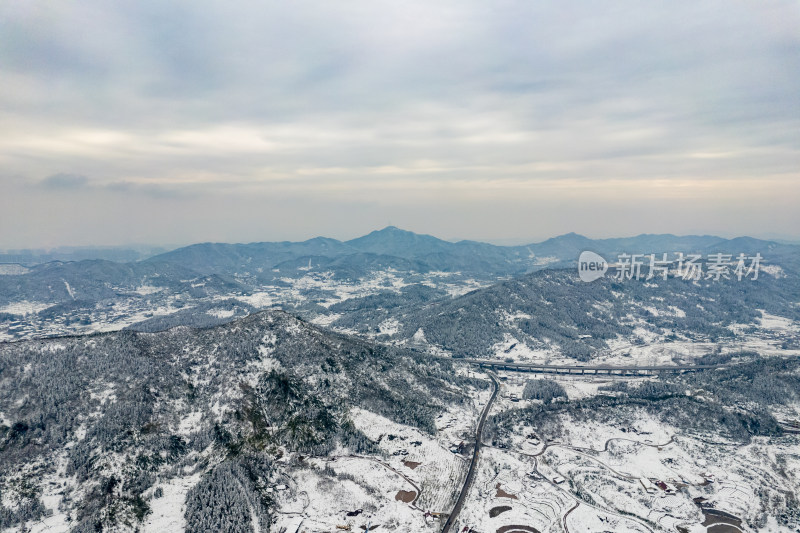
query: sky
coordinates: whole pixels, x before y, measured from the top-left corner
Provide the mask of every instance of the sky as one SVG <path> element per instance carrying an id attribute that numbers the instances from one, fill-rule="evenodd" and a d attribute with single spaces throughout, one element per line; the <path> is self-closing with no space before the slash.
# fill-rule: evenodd
<path id="1" fill-rule="evenodd" d="M 53 2 L 0 2 L 0 249 L 77 245 L 172 244 L 300 240 L 320 235 L 346 239 L 389 225 L 446 238 L 532 242 L 572 231 L 596 238 L 651 233 L 704 234 L 800 239 L 800 4 L 796 1 L 630 1 L 578 2 L 382 0 L 265 2 L 164 0 Z"/>

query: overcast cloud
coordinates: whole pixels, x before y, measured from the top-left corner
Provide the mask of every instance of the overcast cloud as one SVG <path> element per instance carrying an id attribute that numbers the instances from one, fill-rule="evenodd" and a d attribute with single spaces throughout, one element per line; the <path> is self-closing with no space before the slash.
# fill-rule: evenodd
<path id="1" fill-rule="evenodd" d="M 389 224 L 450 238 L 538 240 L 572 230 L 594 237 L 655 232 L 800 237 L 800 4 L 795 1 L 555 2 L 385 1 L 334 2 L 122 1 L 85 0 L 81 2 L 3 2 L 0 11 L 0 248 L 66 245 L 303 239 L 321 234 L 346 239 Z"/>

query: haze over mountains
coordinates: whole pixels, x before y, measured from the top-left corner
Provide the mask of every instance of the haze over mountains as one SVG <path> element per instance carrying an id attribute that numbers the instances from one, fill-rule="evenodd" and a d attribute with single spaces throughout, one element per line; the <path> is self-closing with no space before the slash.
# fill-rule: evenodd
<path id="1" fill-rule="evenodd" d="M 25 266 L 29 266 L 56 261 L 76 261 L 97 259 L 122 262 L 142 260 L 170 249 L 168 247 L 158 246 L 142 246 L 68 247 L 64 246 L 51 249 L 37 249 L 7 250 L 0 253 L 0 263 L 17 263 Z"/>
<path id="2" fill-rule="evenodd" d="M 298 268 L 307 268 L 309 259 L 312 267 L 346 268 L 352 265 L 393 265 L 429 270 L 440 270 L 474 275 L 497 276 L 520 274 L 545 265 L 565 266 L 573 263 L 582 251 L 589 250 L 611 257 L 621 253 L 661 253 L 674 251 L 708 253 L 722 252 L 735 253 L 770 253 L 782 257 L 800 253 L 800 246 L 783 244 L 746 237 L 731 239 L 709 236 L 642 235 L 624 238 L 590 239 L 573 232 L 530 245 L 502 246 L 467 240 L 451 242 L 428 235 L 422 235 L 390 226 L 355 239 L 344 241 L 320 237 L 301 242 L 234 244 L 203 243 L 181 248 L 151 257 L 148 261 L 178 264 L 202 273 L 231 274 L 269 264 L 283 274 Z"/>
<path id="3" fill-rule="evenodd" d="M 800 12 L 798 1 L 544 2 L 419 1 L 269 2 L 140 0 L 60 2 L 0 0 L 0 370 L 0 533 L 800 533 Z"/>
<path id="4" fill-rule="evenodd" d="M 188 246 L 137 261 L 119 262 L 97 259 L 64 262 L 58 261 L 29 266 L 14 264 L 0 264 L 0 333 L 6 339 L 89 331 L 91 326 L 115 329 L 146 321 L 148 329 L 184 324 L 209 325 L 247 314 L 256 309 L 275 306 L 296 310 L 311 318 L 340 314 L 346 300 L 395 290 L 400 306 L 414 305 L 464 293 L 506 279 L 546 268 L 572 267 L 581 251 L 592 250 L 612 261 L 619 253 L 648 253 L 681 252 L 747 254 L 761 253 L 765 265 L 779 265 L 784 273 L 798 272 L 800 247 L 748 238 L 726 239 L 710 236 L 639 235 L 635 237 L 594 240 L 572 233 L 527 246 L 501 246 L 471 241 L 451 242 L 390 227 L 345 242 L 321 237 L 302 242 L 273 242 L 242 244 L 205 243 Z M 355 329 L 375 326 L 370 319 Z"/>
<path id="5" fill-rule="evenodd" d="M 84 249 L 48 252 L 22 251 L 0 255 L 0 263 L 19 263 L 24 266 L 52 261 L 68 261 L 94 260 L 179 266 L 200 274 L 214 274 L 243 277 L 274 278 L 326 267 L 343 276 L 358 274 L 370 269 L 392 267 L 403 270 L 460 272 L 464 274 L 493 277 L 523 273 L 545 266 L 566 266 L 573 263 L 582 251 L 590 250 L 611 258 L 621 253 L 658 253 L 678 251 L 689 253 L 754 253 L 758 251 L 780 263 L 800 253 L 800 246 L 744 237 L 729 239 L 712 236 L 686 236 L 642 234 L 634 237 L 594 239 L 571 233 L 528 245 L 502 246 L 468 240 L 452 242 L 403 230 L 391 226 L 348 241 L 319 237 L 300 242 L 263 242 L 246 244 L 200 243 L 153 255 L 140 250 Z"/>
<path id="6" fill-rule="evenodd" d="M 440 527 L 426 511 L 450 512 L 466 479 L 478 418 L 490 409 L 473 488 L 458 524 L 497 532 L 525 522 L 528 532 L 552 531 L 569 522 L 571 531 L 674 531 L 676 525 L 698 525 L 719 510 L 746 532 L 773 522 L 787 528 L 800 524 L 792 491 L 799 482 L 797 371 L 800 349 L 800 247 L 748 238 L 658 235 L 594 240 L 572 233 L 527 246 L 500 246 L 470 241 L 451 242 L 390 227 L 345 242 L 321 237 L 298 243 L 196 244 L 127 263 L 96 259 L 24 265 L 5 263 L 0 279 L 0 377 L 0 527 L 15 531 L 220 531 L 248 533 L 297 531 L 301 526 L 322 531 L 344 524 L 363 531 L 370 525 L 401 533 Z M 616 279 L 611 275 L 586 284 L 577 277 L 576 259 L 586 249 L 614 261 L 619 253 L 762 254 L 759 279 Z M 470 358 L 490 359 L 497 364 L 556 364 L 572 368 L 725 365 L 717 373 L 699 376 L 591 377 L 553 381 L 523 379 L 499 369 L 501 380 L 466 361 Z M 648 485 L 666 480 L 664 498 L 653 496 Z M 489 386 L 500 387 L 494 407 Z"/>

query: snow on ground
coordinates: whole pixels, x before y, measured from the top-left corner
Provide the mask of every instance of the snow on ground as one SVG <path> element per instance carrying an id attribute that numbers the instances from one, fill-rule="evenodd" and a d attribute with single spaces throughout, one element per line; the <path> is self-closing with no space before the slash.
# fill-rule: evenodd
<path id="1" fill-rule="evenodd" d="M 800 325 L 790 319 L 770 314 L 763 310 L 759 310 L 763 316 L 759 319 L 760 327 L 763 329 L 791 332 L 796 332 L 800 331 Z"/>
<path id="2" fill-rule="evenodd" d="M 177 434 L 180 435 L 187 436 L 198 430 L 203 417 L 203 412 L 199 411 L 191 411 L 180 420 L 177 430 Z"/>
<path id="3" fill-rule="evenodd" d="M 256 308 L 261 309 L 274 305 L 276 300 L 273 294 L 267 291 L 259 291 L 250 295 L 238 296 L 235 298 L 241 301 Z"/>
<path id="4" fill-rule="evenodd" d="M 205 312 L 209 315 L 219 319 L 223 319 L 233 317 L 235 314 L 235 310 L 231 309 L 210 309 Z"/>
<path id="5" fill-rule="evenodd" d="M 570 531 L 581 532 L 619 532 L 623 531 L 628 532 L 647 532 L 651 530 L 641 525 L 641 524 L 623 516 L 599 512 L 594 508 L 584 504 L 581 504 L 567 516 L 566 525 Z M 705 527 L 701 529 L 705 533 Z"/>
<path id="6" fill-rule="evenodd" d="M 333 272 L 310 272 L 299 278 L 287 277 L 281 278 L 282 285 L 264 285 L 261 290 L 250 295 L 233 297 L 258 309 L 279 305 L 300 305 L 309 302 L 308 292 L 313 293 L 313 302 L 327 308 L 334 304 L 355 298 L 363 297 L 387 291 L 399 292 L 405 287 L 415 282 L 441 289 L 452 295 L 459 295 L 489 284 L 469 279 L 451 279 L 458 273 L 442 273 L 432 272 L 424 274 L 411 274 L 412 280 L 405 279 L 402 274 L 392 269 L 376 271 L 367 276 L 356 279 L 335 279 Z M 337 319 L 340 315 L 320 315 L 312 322 L 326 326 Z"/>
<path id="7" fill-rule="evenodd" d="M 20 275 L 25 274 L 31 270 L 21 265 L 13 263 L 0 263 L 0 275 Z"/>
<path id="8" fill-rule="evenodd" d="M 517 320 L 528 320 L 534 318 L 529 314 L 518 311 L 513 314 L 504 309 L 499 311 L 502 313 L 501 318 L 506 324 L 512 323 Z"/>
<path id="9" fill-rule="evenodd" d="M 477 419 L 477 415 L 469 409 L 450 410 L 437 420 L 437 436 L 428 435 L 415 428 L 396 423 L 381 416 L 362 409 L 352 409 L 351 415 L 354 425 L 372 440 L 379 441 L 379 448 L 385 455 L 385 463 L 409 478 L 421 489 L 417 506 L 423 509 L 438 512 L 447 511 L 454 504 L 460 481 L 466 473 L 467 465 L 465 458 L 451 451 L 453 447 L 457 446 L 469 437 L 470 423 Z"/>
<path id="10" fill-rule="evenodd" d="M 91 322 L 84 324 L 77 322 L 65 322 L 64 317 L 53 320 L 49 319 L 43 322 L 36 322 L 35 318 L 31 319 L 30 316 L 50 307 L 50 305 L 23 301 L 8 305 L 0 311 L 23 316 L 33 321 L 27 324 L 7 326 L 4 330 L 0 328 L 0 342 L 36 337 L 48 337 L 67 334 L 86 334 L 120 330 L 135 323 L 158 316 L 169 315 L 181 308 L 173 305 L 178 301 L 174 298 L 170 298 L 161 306 L 153 307 L 146 305 L 140 308 L 128 301 L 115 301 L 112 306 L 98 307 L 92 311 Z"/>
<path id="11" fill-rule="evenodd" d="M 315 317 L 310 321 L 316 325 L 325 327 L 329 326 L 339 318 L 343 315 L 340 313 L 331 313 L 326 315 L 322 314 Z"/>
<path id="12" fill-rule="evenodd" d="M 393 335 L 398 333 L 400 329 L 400 322 L 395 319 L 388 319 L 379 324 L 379 333 L 382 335 Z"/>
<path id="13" fill-rule="evenodd" d="M 644 411 L 637 411 L 636 416 L 630 424 L 624 423 L 617 425 L 612 425 L 592 420 L 575 420 L 572 415 L 563 415 L 559 417 L 563 428 L 560 440 L 570 446 L 591 449 L 602 449 L 607 441 L 614 439 L 623 439 L 649 445 L 668 443 L 677 430 L 661 422 Z"/>
<path id="14" fill-rule="evenodd" d="M 637 464 L 618 470 L 604 461 L 605 455 L 601 454 L 602 458 L 598 458 L 593 454 L 581 452 L 561 446 L 549 448 L 541 458 L 542 472 L 565 478 L 564 486 L 581 495 L 582 500 L 595 506 L 601 513 L 614 514 L 628 513 L 661 524 L 665 529 L 672 530 L 678 525 L 702 522 L 702 516 L 697 506 L 687 497 L 667 494 L 658 489 L 652 495 L 646 491 L 640 479 L 657 480 L 670 480 L 669 473 L 665 472 L 654 448 L 644 447 L 640 449 L 629 446 L 625 453 Z"/>
<path id="15" fill-rule="evenodd" d="M 337 526 L 349 526 L 351 530 L 363 530 L 368 523 L 388 530 L 405 531 L 421 531 L 425 528 L 423 512 L 393 497 L 391 492 L 409 487 L 401 478 L 387 486 L 378 484 L 389 479 L 380 468 L 371 469 L 354 461 L 347 465 L 359 475 L 330 474 L 320 470 L 308 468 L 292 470 L 286 473 L 291 477 L 288 490 L 274 491 L 275 502 L 279 510 L 276 514 L 277 521 L 270 529 L 274 531 L 335 531 Z M 362 510 L 357 516 L 348 517 L 347 513 Z"/>
<path id="16" fill-rule="evenodd" d="M 461 276 L 461 272 L 451 272 L 433 271 L 425 274 L 421 283 L 424 285 L 444 290 L 450 296 L 454 298 L 475 290 L 491 285 L 491 283 L 472 279 L 459 279 L 448 282 L 443 281 Z"/>
<path id="17" fill-rule="evenodd" d="M 69 284 L 66 280 L 62 280 L 68 293 L 73 300 L 75 299 L 75 295 L 73 290 Z"/>
<path id="18" fill-rule="evenodd" d="M 567 413 L 557 414 L 560 430 L 555 440 L 542 442 L 536 428 L 516 426 L 510 449 L 488 449 L 483 453 L 480 480 L 472 492 L 459 526 L 469 525 L 480 531 L 494 531 L 501 525 L 515 524 L 536 527 L 539 531 L 558 530 L 555 518 L 537 523 L 531 510 L 542 504 L 533 488 L 540 484 L 569 498 L 555 509 L 560 521 L 574 504 L 580 504 L 566 516 L 568 531 L 674 531 L 681 526 L 692 532 L 705 532 L 704 517 L 694 498 L 705 498 L 704 504 L 743 519 L 743 530 L 791 531 L 774 523 L 774 527 L 765 529 L 763 520 L 772 515 L 771 502 L 781 502 L 800 485 L 800 436 L 788 435 L 778 440 L 755 436 L 747 445 L 722 439 L 709 427 L 707 434 L 689 435 L 637 408 L 630 408 L 611 420 L 599 421 L 590 417 L 578 419 Z M 510 378 L 502 383 L 500 397 L 494 409 L 500 410 L 521 406 L 509 400 L 525 380 Z M 512 509 L 491 519 L 488 511 L 499 505 L 509 505 Z M 565 385 L 574 378 L 555 376 L 555 380 Z M 663 481 L 672 494 L 654 485 Z M 532 472 L 536 468 L 538 472 L 521 478 L 521 473 Z M 493 490 L 499 483 L 503 493 Z M 642 528 L 643 520 L 648 520 L 648 528 Z M 505 497 L 504 493 L 513 494 L 516 498 Z M 644 483 L 652 487 L 649 493 Z"/>
<path id="19" fill-rule="evenodd" d="M 96 390 L 90 391 L 90 398 L 99 402 L 100 404 L 104 404 L 108 402 L 114 403 L 117 398 L 115 392 L 116 388 L 116 384 L 96 384 L 95 389 Z"/>
<path id="20" fill-rule="evenodd" d="M 149 503 L 152 512 L 146 517 L 142 529 L 143 533 L 177 533 L 185 530 L 185 520 L 184 516 L 186 495 L 201 479 L 203 473 L 199 472 L 190 476 L 174 478 L 166 482 L 157 484 L 152 490 L 159 488 L 163 489 L 163 495 L 159 498 L 150 498 Z"/>
<path id="21" fill-rule="evenodd" d="M 666 341 L 642 328 L 636 328 L 637 336 L 632 338 L 620 337 L 606 341 L 608 348 L 595 352 L 590 363 L 582 363 L 588 365 L 637 365 L 644 366 L 677 364 L 678 362 L 691 363 L 698 357 L 712 353 L 720 347 L 725 351 L 736 352 L 749 349 L 750 344 L 740 339 L 735 342 L 731 341 L 728 345 L 721 343 L 686 341 Z M 559 365 L 577 365 L 575 359 L 562 355 L 558 347 L 543 343 L 533 348 L 525 341 L 521 341 L 511 335 L 506 334 L 504 340 L 493 346 L 493 358 L 498 360 L 510 358 L 515 362 L 537 363 Z"/>
<path id="22" fill-rule="evenodd" d="M 478 474 L 455 530 L 469 525 L 479 531 L 495 531 L 502 526 L 515 525 L 533 527 L 540 531 L 562 531 L 565 518 L 568 531 L 677 531 L 678 525 L 693 533 L 705 532 L 703 512 L 693 499 L 705 497 L 705 504 L 743 519 L 743 530 L 790 531 L 779 527 L 764 529 L 764 518 L 770 516 L 770 509 L 761 506 L 782 501 L 800 485 L 800 436 L 790 435 L 780 439 L 754 438 L 748 445 L 722 440 L 710 427 L 705 435 L 688 435 L 634 406 L 610 420 L 596 420 L 590 416 L 577 419 L 570 413 L 554 414 L 559 420 L 555 440 L 550 440 L 553 428 L 542 434 L 535 428 L 519 424 L 514 428 L 510 448 L 498 449 L 488 445 L 482 450 Z M 493 412 L 524 406 L 526 402 L 513 402 L 512 397 L 520 393 L 527 376 L 499 373 L 504 379 Z M 548 376 L 580 395 L 594 395 L 599 382 L 579 386 L 577 376 Z M 660 482 L 666 483 L 667 490 L 655 486 Z"/>
<path id="23" fill-rule="evenodd" d="M 642 366 L 688 364 L 693 364 L 698 358 L 715 352 L 737 354 L 743 351 L 751 351 L 770 356 L 787 356 L 800 355 L 800 349 L 788 348 L 785 344 L 787 340 L 796 340 L 800 332 L 800 323 L 762 311 L 762 316 L 756 329 L 749 325 L 735 324 L 727 327 L 736 335 L 729 339 L 720 339 L 713 342 L 694 339 L 666 339 L 663 335 L 651 331 L 646 323 L 630 318 L 637 324 L 631 336 L 620 336 L 606 341 L 607 348 L 599 349 L 592 355 L 591 364 L 600 365 L 638 365 Z M 516 362 L 575 365 L 577 361 L 560 353 L 560 349 L 541 340 L 526 339 L 522 340 L 506 332 L 503 340 L 492 347 L 493 358 L 498 360 L 510 358 Z M 682 310 L 674 308 L 675 316 L 681 316 Z M 514 319 L 510 314 L 503 319 Z"/>
<path id="24" fill-rule="evenodd" d="M 146 296 L 150 295 L 155 294 L 162 291 L 163 289 L 162 287 L 158 287 L 150 285 L 142 285 L 135 289 L 136 293 L 142 296 Z"/>
<path id="25" fill-rule="evenodd" d="M 66 533 L 72 527 L 68 521 L 68 515 L 58 509 L 65 493 L 75 486 L 76 482 L 75 478 L 66 475 L 67 460 L 67 451 L 65 450 L 54 458 L 53 469 L 42 476 L 40 485 L 41 489 L 40 499 L 50 514 L 36 521 L 30 521 L 19 526 L 3 530 L 4 532 L 15 533 L 24 531 L 28 533 Z"/>
<path id="26" fill-rule="evenodd" d="M 781 266 L 777 265 L 765 265 L 761 267 L 761 271 L 766 273 L 772 276 L 777 279 L 783 278 L 787 276 Z"/>
<path id="27" fill-rule="evenodd" d="M 720 344 L 710 342 L 706 343 L 687 341 L 666 341 L 660 338 L 648 337 L 650 339 L 643 344 L 640 340 L 618 337 L 607 341 L 608 349 L 599 351 L 592 356 L 591 365 L 618 365 L 622 366 L 631 365 L 647 366 L 660 365 L 672 365 L 680 363 L 692 363 L 696 358 L 714 352 Z M 575 364 L 574 359 L 560 358 L 558 363 Z M 740 351 L 740 345 L 736 344 L 736 351 Z M 645 330 L 641 330 L 642 335 L 647 336 Z"/>
<path id="28" fill-rule="evenodd" d="M 37 313 L 51 306 L 51 304 L 32 302 L 25 300 L 12 303 L 0 308 L 0 313 L 4 313 L 25 316 Z"/>
<path id="29" fill-rule="evenodd" d="M 597 395 L 600 387 L 605 387 L 614 383 L 618 379 L 599 376 L 584 376 L 580 377 L 564 376 L 560 376 L 556 380 L 564 389 L 570 400 L 578 400 Z M 627 378 L 628 383 L 639 381 L 638 379 Z"/>
<path id="30" fill-rule="evenodd" d="M 705 471 L 713 475 L 715 482 L 701 489 L 697 487 L 690 487 L 690 496 L 703 496 L 712 507 L 732 513 L 752 525 L 760 513 L 773 514 L 770 510 L 761 508 L 765 498 L 776 502 L 785 495 L 796 491 L 800 483 L 800 440 L 797 435 L 791 435 L 778 440 L 754 436 L 747 445 L 727 446 L 713 446 L 695 439 L 679 438 L 676 447 L 688 463 L 695 463 Z"/>
<path id="31" fill-rule="evenodd" d="M 558 350 L 552 347 L 543 344 L 538 348 L 531 348 L 524 342 L 519 340 L 510 334 L 506 333 L 503 341 L 497 343 L 491 348 L 494 353 L 494 359 L 502 359 L 511 358 L 516 362 L 537 362 L 548 361 L 558 356 Z"/>
<path id="32" fill-rule="evenodd" d="M 306 301 L 305 292 L 314 290 L 331 292 L 331 296 L 318 302 L 322 307 L 328 307 L 336 303 L 350 299 L 369 295 L 384 291 L 398 292 L 407 284 L 396 271 L 390 269 L 374 272 L 369 276 L 355 280 L 335 280 L 332 272 L 314 272 L 299 278 L 284 277 L 280 280 L 289 288 L 281 287 L 271 287 L 277 295 L 279 301 L 301 303 Z"/>
<path id="33" fill-rule="evenodd" d="M 502 526 L 517 525 L 532 527 L 539 531 L 558 530 L 556 526 L 562 516 L 573 504 L 573 498 L 561 491 L 555 490 L 546 480 L 535 480 L 527 475 L 535 466 L 535 459 L 511 454 L 504 451 L 491 448 L 483 448 L 481 454 L 481 461 L 467 500 L 453 530 L 460 531 L 465 525 L 474 528 L 478 531 L 495 531 Z M 493 518 L 489 512 L 502 506 L 511 507 Z"/>
<path id="34" fill-rule="evenodd" d="M 513 407 L 526 407 L 530 402 L 523 399 L 523 392 L 526 382 L 530 380 L 545 379 L 557 382 L 563 387 L 570 401 L 578 400 L 598 395 L 600 387 L 606 387 L 622 379 L 633 385 L 643 381 L 654 379 L 650 377 L 620 377 L 612 375 L 596 375 L 592 374 L 580 375 L 554 374 L 538 374 L 501 371 L 496 374 L 503 379 L 503 389 L 492 412 Z M 518 398 L 518 403 L 511 400 L 512 396 Z"/>
<path id="35" fill-rule="evenodd" d="M 336 526 L 350 526 L 356 530 L 368 524 L 395 531 L 422 531 L 427 529 L 424 511 L 448 512 L 454 504 L 468 467 L 468 457 L 457 452 L 458 445 L 471 440 L 479 414 L 492 392 L 486 389 L 479 392 L 472 389 L 473 403 L 462 406 L 452 406 L 436 420 L 436 435 L 429 435 L 416 428 L 396 423 L 382 416 L 360 408 L 352 408 L 350 415 L 354 426 L 377 444 L 381 454 L 374 456 L 353 455 L 343 449 L 326 459 L 310 459 L 310 467 L 285 471 L 285 475 L 291 479 L 288 490 L 275 493 L 279 510 L 275 530 L 298 528 L 313 531 L 330 531 Z M 345 513 L 363 509 L 357 517 L 348 517 Z"/>

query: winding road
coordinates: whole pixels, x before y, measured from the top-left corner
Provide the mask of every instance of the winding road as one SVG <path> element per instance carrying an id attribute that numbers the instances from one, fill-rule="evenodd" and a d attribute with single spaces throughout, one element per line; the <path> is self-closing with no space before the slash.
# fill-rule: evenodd
<path id="1" fill-rule="evenodd" d="M 493 384 L 493 392 L 483 411 L 476 430 L 475 446 L 471 463 L 460 494 L 452 511 L 442 529 L 442 533 L 448 533 L 455 522 L 467 496 L 477 469 L 480 448 L 482 444 L 482 434 L 487 417 L 493 403 L 499 391 L 499 383 L 494 375 L 490 373 L 489 375 Z"/>
<path id="2" fill-rule="evenodd" d="M 475 447 L 469 469 L 460 493 L 453 510 L 442 528 L 441 533 L 450 533 L 451 529 L 455 523 L 466 499 L 477 470 L 480 449 L 482 445 L 482 435 L 485 423 L 494 401 L 499 393 L 500 383 L 493 374 L 489 373 L 493 386 L 493 392 L 481 415 L 476 431 Z M 548 446 L 547 440 L 542 439 L 543 447 L 539 452 L 533 455 L 521 453 L 519 455 L 526 455 L 534 459 L 534 469 L 543 479 L 557 490 L 563 491 L 572 498 L 576 499 L 572 493 L 552 482 L 538 471 L 538 465 L 537 456 L 542 455 Z M 563 515 L 562 519 L 564 531 L 569 533 L 567 522 L 568 515 L 584 502 L 577 500 L 574 506 Z M 652 530 L 638 520 L 628 517 L 623 517 L 612 511 L 604 510 L 606 512 L 625 518 L 630 519 L 652 532 Z M 651 444 L 631 441 L 648 446 L 662 446 L 670 444 L 674 439 L 664 444 Z M 573 450 L 573 451 L 585 455 L 582 451 L 597 451 L 588 449 Z M 616 439 L 608 439 L 603 448 L 606 451 L 609 441 Z M 587 455 L 587 459 L 597 459 Z M 606 464 L 600 463 L 605 467 L 611 469 Z"/>

